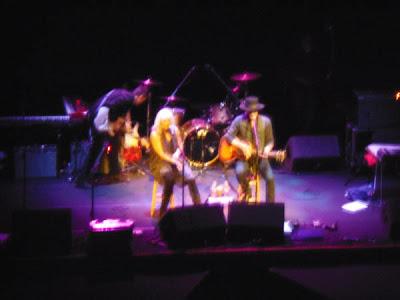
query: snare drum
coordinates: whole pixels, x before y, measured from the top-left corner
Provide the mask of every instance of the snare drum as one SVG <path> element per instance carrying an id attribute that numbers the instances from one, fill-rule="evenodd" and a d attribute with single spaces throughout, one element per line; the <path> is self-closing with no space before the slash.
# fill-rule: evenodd
<path id="1" fill-rule="evenodd" d="M 203 119 L 193 119 L 186 122 L 182 127 L 183 134 L 184 140 L 184 151 L 185 155 L 188 159 L 191 166 L 198 168 L 206 167 L 214 163 L 218 158 L 219 136 L 218 132 L 214 130 L 212 126 Z"/>

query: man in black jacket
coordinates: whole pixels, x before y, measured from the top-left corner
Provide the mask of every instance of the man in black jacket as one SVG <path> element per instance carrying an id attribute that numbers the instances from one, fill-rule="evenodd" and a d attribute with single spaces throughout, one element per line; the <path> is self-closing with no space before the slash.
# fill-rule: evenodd
<path id="1" fill-rule="evenodd" d="M 96 168 L 105 152 L 109 150 L 110 170 L 109 176 L 118 175 L 121 171 L 118 154 L 121 146 L 122 134 L 132 130 L 131 107 L 139 105 L 146 101 L 148 93 L 148 86 L 142 85 L 132 91 L 120 88 L 113 89 L 99 99 L 92 109 L 92 113 L 89 117 L 91 125 L 90 130 L 90 136 L 91 142 L 88 154 L 83 167 L 75 182 L 77 187 L 85 187 L 95 166 Z M 111 149 L 105 149 L 110 145 Z"/>

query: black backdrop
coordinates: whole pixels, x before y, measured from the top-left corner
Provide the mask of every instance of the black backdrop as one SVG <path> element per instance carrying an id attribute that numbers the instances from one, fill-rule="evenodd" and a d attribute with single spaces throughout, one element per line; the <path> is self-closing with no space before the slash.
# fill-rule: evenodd
<path id="1" fill-rule="evenodd" d="M 62 96 L 80 97 L 90 104 L 109 89 L 150 75 L 164 84 L 153 91 L 154 110 L 163 103 L 158 96 L 170 94 L 193 64 L 200 67 L 178 93 L 190 101 L 181 105 L 190 108 L 189 118 L 199 116 L 208 106 L 222 100 L 226 93 L 224 87 L 201 66 L 209 63 L 231 87 L 235 84 L 229 78 L 232 74 L 247 70 L 262 73 L 262 78 L 249 84 L 250 92 L 261 96 L 267 105 L 265 112 L 273 117 L 278 143 L 284 144 L 289 136 L 296 133 L 343 132 L 346 120 L 354 102 L 351 91 L 355 88 L 381 89 L 398 87 L 399 45 L 399 25 L 396 6 L 372 2 L 354 1 L 338 4 L 333 1 L 277 1 L 266 4 L 262 1 L 188 1 L 180 3 L 171 1 L 152 1 L 128 3 L 113 1 L 91 1 L 74 5 L 54 3 L 47 5 L 33 3 L 28 5 L 18 1 L 3 1 L 1 10 L 2 62 L 2 115 L 63 115 Z"/>

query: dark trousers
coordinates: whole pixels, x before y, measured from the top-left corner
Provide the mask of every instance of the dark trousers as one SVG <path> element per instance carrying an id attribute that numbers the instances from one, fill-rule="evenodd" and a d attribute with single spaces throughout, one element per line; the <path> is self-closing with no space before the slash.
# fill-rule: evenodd
<path id="1" fill-rule="evenodd" d="M 273 173 L 270 165 L 267 159 L 260 160 L 258 171 L 267 183 L 267 189 L 268 199 L 265 200 L 270 203 L 275 203 L 275 182 Z M 251 192 L 249 185 L 250 167 L 249 162 L 239 160 L 236 164 L 235 169 L 236 174 L 238 181 L 242 188 L 245 193 L 245 197 L 247 200 L 250 196 Z"/>
<path id="2" fill-rule="evenodd" d="M 119 162 L 119 153 L 121 145 L 121 139 L 120 135 L 116 135 L 113 137 L 111 137 L 106 134 L 100 134 L 95 132 L 95 130 L 91 130 L 91 141 L 88 153 L 84 162 L 83 167 L 77 179 L 77 182 L 81 182 L 86 180 L 90 178 L 92 174 L 97 172 L 103 156 L 106 152 L 108 146 L 111 146 L 111 150 L 109 154 L 110 170 L 110 175 L 114 175 L 118 174 L 121 170 Z"/>
<path id="3" fill-rule="evenodd" d="M 161 179 L 164 186 L 162 196 L 162 201 L 160 209 L 160 218 L 166 213 L 171 196 L 173 192 L 173 188 L 176 182 L 183 179 L 183 183 L 188 185 L 192 201 L 194 205 L 201 204 L 200 194 L 193 175 L 189 166 L 185 164 L 184 174 L 184 178 L 182 178 L 182 174 L 179 173 L 175 166 L 168 163 L 164 163 L 161 167 L 160 172 Z"/>

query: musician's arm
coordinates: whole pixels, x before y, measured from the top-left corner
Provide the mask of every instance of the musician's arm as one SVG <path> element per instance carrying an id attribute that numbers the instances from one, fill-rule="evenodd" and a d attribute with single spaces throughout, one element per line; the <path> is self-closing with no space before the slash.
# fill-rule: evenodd
<path id="1" fill-rule="evenodd" d="M 237 118 L 231 124 L 227 132 L 224 136 L 225 139 L 231 144 L 235 143 L 234 142 L 234 140 L 236 140 L 235 144 L 236 143 L 238 139 L 237 136 L 239 131 L 239 127 L 240 125 Z"/>
<path id="2" fill-rule="evenodd" d="M 168 162 L 172 164 L 176 164 L 176 162 L 171 155 L 168 154 L 163 151 L 163 146 L 162 148 L 161 140 L 159 134 L 156 133 L 158 132 L 152 131 L 150 135 L 150 141 L 153 151 L 163 160 Z"/>
<path id="3" fill-rule="evenodd" d="M 182 153 L 183 153 L 183 149 L 184 145 L 183 144 L 183 140 L 181 135 L 181 131 L 179 129 L 175 124 L 173 127 L 173 132 L 176 137 L 176 142 L 177 140 L 178 147 L 181 152 Z"/>
<path id="4" fill-rule="evenodd" d="M 273 132 L 272 125 L 270 120 L 267 120 L 265 132 L 266 136 L 266 144 L 264 148 L 263 153 L 264 155 L 268 155 L 269 152 L 273 149 L 274 145 L 274 137 Z"/>
<path id="5" fill-rule="evenodd" d="M 248 144 L 241 140 L 238 136 L 238 135 L 240 128 L 240 121 L 237 117 L 232 123 L 229 128 L 227 132 L 224 136 L 229 143 L 238 148 L 245 154 L 246 158 L 250 157 L 251 155 L 251 149 Z"/>
<path id="6" fill-rule="evenodd" d="M 132 127 L 132 123 L 131 112 L 132 111 L 128 110 L 125 116 L 125 132 L 129 133 L 131 132 L 133 128 Z"/>

